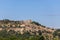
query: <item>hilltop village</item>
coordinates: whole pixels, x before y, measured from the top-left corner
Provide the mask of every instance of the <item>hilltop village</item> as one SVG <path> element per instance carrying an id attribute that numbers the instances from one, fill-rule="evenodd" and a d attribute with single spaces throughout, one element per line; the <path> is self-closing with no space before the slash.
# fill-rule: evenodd
<path id="1" fill-rule="evenodd" d="M 20 21 L 14 21 L 6 19 L 4 20 L 0 20 L 0 30 L 2 30 L 6 29 L 7 31 L 11 30 L 18 31 L 22 34 L 26 31 L 31 32 L 38 32 L 39 30 L 48 32 L 53 33 L 54 31 L 54 30 L 47 28 L 44 27 L 44 26 L 33 24 L 35 23 L 31 23 L 34 21 L 30 20 Z"/>
<path id="2" fill-rule="evenodd" d="M 45 26 L 35 21 L 32 21 L 32 20 L 21 20 L 21 21 L 8 20 L 8 19 L 0 20 L 0 34 L 2 37 L 5 37 L 6 34 L 7 35 L 10 37 L 11 35 L 14 35 L 15 36 L 16 35 L 17 36 L 17 35 L 19 36 L 18 34 L 20 34 L 20 37 L 21 35 L 26 35 L 21 38 L 23 39 L 23 37 L 27 36 L 28 35 L 29 38 L 31 36 L 35 37 L 35 36 L 37 37 L 37 36 L 39 36 L 38 38 L 42 35 L 44 37 L 45 40 L 47 40 L 47 37 L 48 37 L 48 40 L 53 40 L 54 39 L 55 40 L 55 37 L 57 38 L 59 38 L 59 35 L 58 35 L 60 31 L 59 30 L 57 32 L 56 29 L 50 28 Z M 56 37 L 57 35 L 58 37 Z M 55 37 L 54 37 L 55 34 Z M 36 35 L 34 36 L 34 35 Z M 4 34 L 5 33 L 5 34 Z M 4 35 L 3 34 L 4 34 Z M 10 36 L 9 36 L 10 35 Z"/>

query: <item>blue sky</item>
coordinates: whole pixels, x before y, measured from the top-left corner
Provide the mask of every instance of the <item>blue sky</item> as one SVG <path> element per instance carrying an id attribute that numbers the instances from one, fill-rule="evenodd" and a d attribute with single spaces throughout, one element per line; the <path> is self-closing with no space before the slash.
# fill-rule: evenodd
<path id="1" fill-rule="evenodd" d="M 18 20 L 26 20 L 30 19 L 38 22 L 48 27 L 56 28 L 60 28 L 60 0 L 0 0 L 0 19 L 5 19 Z"/>

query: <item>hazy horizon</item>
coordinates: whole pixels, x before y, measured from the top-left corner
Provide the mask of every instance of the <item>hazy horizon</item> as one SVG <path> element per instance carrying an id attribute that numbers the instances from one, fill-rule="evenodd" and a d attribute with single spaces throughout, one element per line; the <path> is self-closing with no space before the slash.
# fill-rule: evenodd
<path id="1" fill-rule="evenodd" d="M 0 20 L 3 19 L 17 20 L 27 20 L 31 19 L 31 20 L 39 22 L 39 23 L 48 27 L 55 28 L 60 28 L 60 0 L 0 0 Z"/>

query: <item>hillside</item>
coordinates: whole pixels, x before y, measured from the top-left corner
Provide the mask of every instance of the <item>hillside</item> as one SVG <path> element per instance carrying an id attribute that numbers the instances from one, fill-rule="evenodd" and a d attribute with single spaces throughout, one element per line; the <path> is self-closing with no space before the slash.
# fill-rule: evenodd
<path id="1" fill-rule="evenodd" d="M 0 32 L 2 32 L 3 30 L 6 30 L 8 34 L 9 33 L 9 34 L 15 34 L 15 31 L 16 33 L 23 35 L 25 34 L 27 35 L 29 34 L 29 35 L 33 35 L 33 36 L 36 35 L 39 36 L 39 35 L 43 35 L 45 39 L 47 39 L 46 36 L 48 36 L 48 39 L 51 40 L 54 38 L 54 35 L 55 35 L 55 38 L 56 36 L 60 36 L 60 35 L 57 34 L 56 32 L 56 29 L 48 28 L 48 27 L 46 27 L 46 26 L 42 25 L 37 22 L 31 20 L 14 21 L 14 20 L 8 20 L 8 19 L 0 20 Z M 60 34 L 60 31 L 57 32 Z M 12 32 L 11 31 L 12 31 Z M 11 32 L 11 33 L 10 33 Z M 55 33 L 56 33 L 56 34 Z M 2 34 L 3 35 L 3 34 Z"/>

